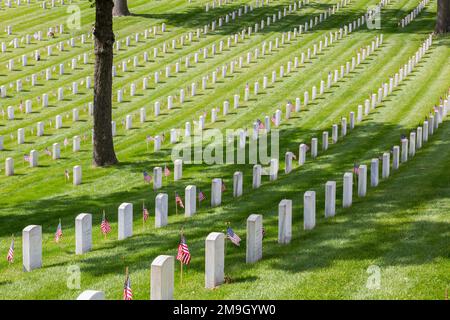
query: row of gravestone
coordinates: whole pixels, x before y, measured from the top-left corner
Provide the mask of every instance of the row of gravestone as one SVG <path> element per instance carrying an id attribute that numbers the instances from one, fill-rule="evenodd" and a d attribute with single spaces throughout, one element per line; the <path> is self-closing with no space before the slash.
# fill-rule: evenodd
<path id="1" fill-rule="evenodd" d="M 398 24 L 402 28 L 403 28 L 410 24 L 427 5 L 429 4 L 430 0 L 422 0 L 414 10 L 412 11 L 403 18 L 402 18 Z"/>
<path id="2" fill-rule="evenodd" d="M 205 240 L 205 288 L 214 288 L 224 282 L 225 252 L 224 247 L 225 237 L 223 233 L 211 232 Z M 150 298 L 154 300 L 164 300 L 173 299 L 174 285 L 174 256 L 159 256 L 151 263 L 151 291 Z M 400 162 L 405 163 L 411 157 L 415 156 L 415 147 L 421 148 L 423 142 L 428 141 L 428 134 L 432 135 L 442 122 L 447 113 L 449 107 L 447 102 L 443 107 L 443 117 L 438 116 L 435 122 L 424 121 L 423 126 L 419 127 L 416 132 L 411 132 L 409 143 L 405 137 L 401 141 L 401 152 L 399 146 L 393 146 L 392 170 L 398 170 Z M 31 271 L 42 266 L 42 226 L 31 225 L 24 228 L 22 237 L 23 263 L 24 271 Z M 262 240 L 263 232 L 262 215 L 252 214 L 247 218 L 246 249 L 246 263 L 253 263 L 262 259 Z M 76 254 L 84 254 L 92 249 L 92 215 L 83 213 L 75 218 Z M 278 241 L 281 245 L 290 243 L 292 236 L 292 200 L 284 199 L 279 203 L 278 218 Z M 118 241 L 133 236 L 133 204 L 124 202 L 118 209 Z M 316 222 L 316 197 L 314 191 L 306 191 L 304 195 L 303 213 L 304 221 L 304 230 L 311 230 L 315 228 Z M 328 181 L 325 185 L 325 218 L 331 217 L 336 214 L 336 181 Z M 342 205 L 344 209 L 352 206 L 353 188 L 353 173 L 345 172 L 343 180 L 343 196 Z M 357 173 L 358 178 L 357 191 L 359 197 L 366 197 L 367 187 L 367 165 L 359 165 Z M 378 159 L 371 159 L 371 187 L 377 187 L 379 178 L 379 164 Z M 385 179 L 389 177 L 390 160 L 390 153 L 383 153 L 382 176 Z M 81 294 L 78 299 L 94 299 L 105 298 L 102 293 L 91 291 L 86 291 Z M 155 221 L 160 220 L 159 216 L 164 209 L 164 205 L 159 200 L 162 195 L 158 195 L 156 200 Z M 220 179 L 214 179 L 213 184 L 221 184 Z"/>
<path id="3" fill-rule="evenodd" d="M 142 107 L 140 111 L 141 115 L 141 122 L 146 120 L 145 119 L 145 109 L 144 111 L 144 116 L 143 113 Z M 160 103 L 158 101 L 155 105 L 155 114 L 158 115 L 159 113 L 159 107 L 158 109 L 156 105 Z M 12 107 L 8 108 L 8 118 L 11 118 L 11 114 L 14 112 L 11 112 Z M 342 29 L 341 27 L 339 34 L 339 38 L 343 37 L 342 36 Z M 314 48 L 314 52 L 318 51 L 317 50 L 317 46 L 315 44 Z M 170 107 L 170 102 L 172 96 L 169 96 L 168 101 Z M 28 106 L 30 101 L 27 101 L 27 109 L 31 109 Z M 131 122 L 129 121 L 130 117 L 127 117 L 127 124 Z M 325 45 L 327 45 L 327 36 L 325 39 Z M 344 30 L 346 35 L 347 31 L 346 27 L 345 26 Z M 358 19 L 358 27 L 360 24 L 360 19 Z M 332 34 L 330 34 L 331 38 L 330 37 L 331 41 L 329 42 L 332 42 Z M 304 58 L 304 54 L 302 54 L 302 61 Z M 353 24 L 356 26 L 356 19 Z M 308 52 L 310 55 L 310 51 L 308 48 Z M 289 64 L 288 62 L 288 72 L 289 70 Z M 44 103 L 47 99 L 43 99 Z M 127 129 L 131 126 L 127 125 Z M 298 64 L 298 57 L 296 60 Z M 87 78 L 87 83 L 89 83 L 88 79 Z M 43 130 L 38 130 L 38 132 L 42 131 Z M 351 23 L 349 27 L 350 29 L 351 27 Z M 337 31 L 336 33 L 336 39 L 337 37 Z M 320 45 L 319 47 L 319 52 L 320 50 Z M 358 57 L 359 59 L 359 55 L 358 53 Z M 279 71 L 282 72 L 283 74 L 283 71 Z M 322 43 L 322 42 L 323 41 L 319 42 Z M 58 94 L 61 95 L 61 93 Z M 42 125 L 42 123 L 39 124 Z M 235 99 L 236 101 L 236 96 Z M 224 111 L 225 113 L 225 108 Z"/>
<path id="4" fill-rule="evenodd" d="M 412 72 L 412 68 L 418 63 L 431 44 L 432 39 L 431 34 L 423 44 L 418 51 L 418 54 L 409 59 L 409 63 L 404 65 L 404 73 L 403 70 L 403 66 L 400 70 L 400 81 L 410 73 Z M 155 190 L 161 187 L 162 176 L 162 172 L 161 168 L 154 168 L 154 188 Z M 271 180 L 276 179 L 276 175 L 278 171 L 278 159 L 271 159 Z M 387 84 L 384 84 L 384 90 L 379 89 L 378 93 L 379 95 L 378 100 L 380 101 L 393 91 L 391 86 L 388 90 Z M 12 175 L 14 172 L 12 158 L 7 158 L 5 165 L 5 171 L 6 175 Z M 301 144 L 299 148 L 299 164 L 303 164 L 307 150 L 306 145 Z M 81 167 L 77 166 L 74 170 L 74 184 L 78 184 L 81 183 Z M 254 185 L 260 183 L 261 168 L 256 166 L 255 166 L 253 179 Z M 311 149 L 313 159 L 317 156 L 317 138 L 312 138 Z M 291 153 L 286 155 L 286 173 L 290 172 L 292 165 L 292 158 Z M 182 172 L 182 162 L 179 160 L 175 167 L 176 176 L 178 176 L 181 180 Z M 326 150 L 328 143 L 328 132 L 324 132 L 323 139 L 323 149 Z M 332 135 L 333 139 L 336 143 L 338 134 L 337 129 L 337 125 L 333 125 Z M 221 195 L 219 192 L 218 195 L 212 197 L 212 206 L 216 203 L 220 204 L 220 200 L 215 199 L 221 199 Z M 346 121 L 342 120 L 342 135 L 345 136 L 347 129 Z M 30 165 L 37 164 L 37 160 L 34 160 L 37 155 L 35 150 L 30 160 Z M 361 104 L 358 108 L 358 122 L 362 121 L 362 107 Z M 350 128 L 354 128 L 354 113 L 350 112 Z M 240 188 L 242 191 L 242 173 L 241 176 Z M 233 186 L 239 186 L 239 182 L 234 182 Z M 390 81 L 391 84 L 397 85 L 397 82 Z M 366 115 L 368 112 L 368 106 L 366 102 Z M 372 104 L 373 109 L 376 103 Z M 53 154 L 56 154 L 55 149 Z M 441 111 L 441 118 L 442 116 L 442 109 Z M 259 180 L 258 177 L 258 171 L 259 173 Z"/>
<path id="5" fill-rule="evenodd" d="M 6 97 L 6 87 L 4 86 L 0 88 L 0 97 Z M 44 94 L 42 100 L 43 106 L 48 105 L 48 94 Z M 17 87 L 17 91 L 20 92 L 22 88 L 22 84 L 21 80 L 18 80 L 16 85 Z M 46 73 L 46 78 L 48 81 L 51 77 L 51 70 L 47 68 Z M 62 88 L 59 88 L 58 93 L 58 98 L 60 101 L 63 97 Z M 77 93 L 78 84 L 75 81 L 73 84 L 73 92 Z M 37 77 L 34 73 L 32 76 L 32 85 L 35 85 Z M 8 111 L 8 118 L 12 120 L 12 112 L 10 107 Z M 89 76 L 86 80 L 87 87 L 90 88 L 90 79 Z M 60 75 L 64 73 L 64 68 L 60 64 Z M 76 67 L 76 61 L 74 62 L 75 59 L 72 59 L 72 68 Z M 145 85 L 147 78 L 143 78 L 144 90 L 147 86 Z M 84 54 L 84 62 L 86 65 L 87 54 Z M 118 94 L 119 98 L 120 103 L 120 98 L 122 90 L 120 90 Z M 133 87 L 131 90 L 133 96 Z M 126 64 L 124 68 L 126 70 Z M 30 101 L 28 101 L 27 104 L 28 105 Z M 136 56 L 135 58 L 134 60 L 136 60 Z M 157 74 L 155 77 L 157 78 Z M 114 76 L 114 69 L 113 74 Z M 283 37 L 284 39 L 284 34 Z"/>
<path id="6" fill-rule="evenodd" d="M 5 175 L 14 175 L 14 163 L 12 158 L 7 158 L 5 166 Z M 29 161 L 31 167 L 37 166 L 37 161 L 38 155 L 36 150 L 32 150 Z M 59 150 L 59 144 L 56 142 L 53 146 L 53 150 L 52 155 L 53 159 L 58 159 L 60 153 Z M 80 139 L 77 135 L 74 139 L 73 148 L 74 152 L 79 151 Z M 314 158 L 317 153 L 317 139 L 313 138 L 312 143 L 312 154 Z M 333 142 L 337 142 L 337 125 L 334 124 L 332 138 L 333 136 Z M 159 150 L 161 143 L 158 138 L 160 136 L 155 136 L 155 151 Z M 276 114 L 279 116 L 275 118 L 277 119 L 274 124 L 278 125 L 281 117 L 281 112 L 279 109 Z M 362 120 L 361 105 L 358 109 L 358 121 Z M 306 150 L 304 148 L 300 148 L 299 162 L 304 158 L 304 154 L 302 157 L 302 150 Z M 23 129 L 19 129 L 18 137 L 23 140 Z M 80 179 L 74 179 L 74 184 L 76 180 L 77 184 L 81 183 L 81 171 L 80 169 L 79 178 Z M 352 129 L 354 125 L 354 115 L 351 119 L 350 125 Z M 328 135 L 324 135 L 324 142 L 326 137 L 326 141 L 328 141 Z M 127 124 L 129 127 L 131 122 L 128 118 Z M 0 150 L 2 147 L 2 138 L 0 141 Z M 287 108 L 287 112 L 290 113 L 290 108 L 291 107 Z M 366 115 L 368 111 L 366 102 Z M 391 86 L 389 93 L 393 90 Z M 382 41 L 382 38 L 380 38 L 380 45 Z M 61 125 L 61 118 L 59 122 Z M 242 140 L 240 144 L 242 147 Z M 385 90 L 385 96 L 387 93 Z M 373 108 L 375 105 L 373 102 Z M 323 150 L 326 150 L 325 146 Z M 75 178 L 75 172 L 73 177 Z M 382 100 L 381 96 L 379 99 Z M 289 119 L 288 115 L 286 118 Z M 307 100 L 304 101 L 307 103 Z M 377 43 L 378 46 L 378 40 Z M 314 93 L 313 96 L 314 99 Z"/>
<path id="7" fill-rule="evenodd" d="M 416 132 L 411 132 L 409 142 L 407 138 L 401 139 L 401 147 L 394 145 L 392 166 L 394 170 L 398 168 L 400 162 L 406 162 L 408 158 L 415 155 L 416 147 L 421 148 L 423 142 L 428 141 L 428 135 L 434 133 L 442 122 L 447 113 L 449 107 L 449 95 L 442 105 L 430 116 L 428 120 L 424 122 L 422 127 L 418 127 Z M 315 224 L 315 192 L 307 192 L 305 195 L 304 215 L 305 219 L 305 229 L 313 228 Z M 353 180 L 352 173 L 345 173 L 344 178 L 343 207 L 350 207 L 352 200 Z M 332 215 L 335 210 L 334 206 L 335 202 L 335 182 L 328 182 L 326 185 L 326 202 L 325 209 L 327 215 Z M 132 223 L 132 206 L 129 204 L 123 204 L 119 210 L 119 216 L 122 211 L 123 218 L 119 218 L 119 224 L 121 220 L 125 224 L 122 228 L 119 226 L 119 239 L 125 235 L 130 235 L 130 230 L 125 226 L 130 224 L 130 222 L 126 225 L 124 217 L 128 216 L 128 222 L 131 211 L 131 225 Z M 358 196 L 365 196 L 367 185 L 367 168 L 364 164 L 358 167 Z M 212 188 L 212 205 L 220 205 L 222 180 L 214 178 Z M 371 185 L 375 187 L 378 183 L 378 159 L 372 159 L 371 164 Z M 383 156 L 382 174 L 383 178 L 387 178 L 389 174 L 390 153 L 384 153 Z M 159 194 L 156 201 L 158 208 L 154 212 L 164 213 L 164 209 L 167 205 L 165 200 L 157 200 L 167 198 L 167 195 Z M 424 42 L 427 47 L 431 44 L 431 36 Z M 235 188 L 243 189 L 239 183 L 234 182 Z M 284 202 L 283 207 L 289 207 L 289 203 Z M 252 239 L 249 235 L 247 239 Z M 23 238 L 29 238 L 28 235 Z M 242 175 L 240 179 L 242 182 Z"/>

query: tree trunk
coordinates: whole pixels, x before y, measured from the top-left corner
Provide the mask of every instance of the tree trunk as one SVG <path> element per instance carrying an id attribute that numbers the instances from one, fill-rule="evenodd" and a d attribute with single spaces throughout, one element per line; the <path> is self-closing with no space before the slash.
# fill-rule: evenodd
<path id="1" fill-rule="evenodd" d="M 113 16 L 126 16 L 131 15 L 131 14 L 128 8 L 127 1 L 128 0 L 114 0 L 114 5 L 112 13 L 113 13 Z"/>
<path id="2" fill-rule="evenodd" d="M 439 34 L 443 34 L 449 32 L 450 32 L 450 0 L 438 0 L 437 13 L 437 18 L 435 32 Z"/>
<path id="3" fill-rule="evenodd" d="M 93 160 L 95 166 L 105 166 L 115 164 L 118 162 L 115 154 L 112 133 L 112 127 L 111 123 L 112 117 L 112 75 L 113 53 L 113 45 L 115 40 L 113 30 L 113 21 L 112 16 L 113 0 L 96 0 L 96 17 L 94 33 L 95 39 L 94 49 L 96 57 L 95 61 L 94 82 L 94 117 Z"/>

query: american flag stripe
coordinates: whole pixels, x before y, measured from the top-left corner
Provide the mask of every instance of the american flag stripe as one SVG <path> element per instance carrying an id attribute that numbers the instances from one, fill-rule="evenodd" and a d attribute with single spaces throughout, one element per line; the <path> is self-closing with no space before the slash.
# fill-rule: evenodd
<path id="1" fill-rule="evenodd" d="M 105 214 L 103 214 L 103 216 L 101 224 L 101 230 L 103 234 L 108 234 L 111 230 L 110 224 L 109 223 L 105 216 Z"/>
<path id="2" fill-rule="evenodd" d="M 61 222 L 59 222 L 55 235 L 55 241 L 58 242 L 59 242 L 60 238 L 61 240 L 62 235 L 63 235 L 61 226 Z"/>
<path id="3" fill-rule="evenodd" d="M 191 256 L 187 245 L 184 236 L 182 236 L 180 243 L 178 247 L 178 253 L 176 259 L 180 261 L 184 264 L 189 264 L 191 259 Z"/>
<path id="4" fill-rule="evenodd" d="M 130 280 L 129 276 L 128 274 L 124 284 L 123 300 L 132 300 L 133 295 L 132 292 Z"/>
<path id="5" fill-rule="evenodd" d="M 227 230 L 227 238 L 230 239 L 231 242 L 237 246 L 241 246 L 240 245 L 241 238 L 236 234 L 234 232 L 231 227 L 228 227 Z"/>
<path id="6" fill-rule="evenodd" d="M 14 259 L 14 239 L 13 239 L 9 248 L 7 256 L 7 261 L 10 263 L 12 263 Z"/>
<path id="7" fill-rule="evenodd" d="M 175 198 L 176 202 L 176 205 L 178 205 L 182 208 L 184 208 L 184 205 L 181 198 L 177 193 Z"/>

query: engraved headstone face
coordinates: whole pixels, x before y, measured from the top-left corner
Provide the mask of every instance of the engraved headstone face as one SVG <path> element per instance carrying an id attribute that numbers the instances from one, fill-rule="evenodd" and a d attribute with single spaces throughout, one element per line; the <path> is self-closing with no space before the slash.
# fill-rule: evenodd
<path id="1" fill-rule="evenodd" d="M 256 262 L 262 258 L 262 215 L 253 214 L 248 217 L 247 222 L 247 236 L 246 259 L 246 263 L 252 263 Z"/>

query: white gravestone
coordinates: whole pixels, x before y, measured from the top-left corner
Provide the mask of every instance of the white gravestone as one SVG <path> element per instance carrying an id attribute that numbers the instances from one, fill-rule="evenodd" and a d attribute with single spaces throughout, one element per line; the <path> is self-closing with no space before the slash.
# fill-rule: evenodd
<path id="1" fill-rule="evenodd" d="M 316 213 L 316 196 L 314 191 L 308 191 L 304 193 L 304 230 L 310 230 L 314 228 L 315 227 Z"/>
<path id="2" fill-rule="evenodd" d="M 360 165 L 358 171 L 358 195 L 359 197 L 363 197 L 366 196 L 367 188 L 367 166 L 365 165 Z"/>
<path id="3" fill-rule="evenodd" d="M 325 185 L 325 216 L 326 218 L 335 216 L 336 210 L 335 208 L 336 204 L 336 182 L 334 181 L 327 181 Z"/>
<path id="4" fill-rule="evenodd" d="M 30 225 L 23 229 L 22 234 L 22 245 L 23 267 L 24 272 L 30 272 L 35 269 L 42 267 L 42 227 L 38 225 Z"/>
<path id="5" fill-rule="evenodd" d="M 211 206 L 214 207 L 218 206 L 221 204 L 222 196 L 222 179 L 218 178 L 216 178 L 212 180 L 211 191 Z"/>
<path id="6" fill-rule="evenodd" d="M 378 186 L 379 176 L 379 161 L 377 158 L 373 158 L 371 161 L 371 175 L 370 173 L 371 179 L 371 186 L 374 187 Z"/>
<path id="7" fill-rule="evenodd" d="M 351 206 L 352 202 L 353 181 L 353 174 L 350 172 L 348 172 L 344 174 L 343 181 L 343 207 L 346 208 Z"/>
<path id="8" fill-rule="evenodd" d="M 155 167 L 153 170 L 153 189 L 156 190 L 161 188 L 162 186 L 162 168 L 160 167 Z"/>
<path id="9" fill-rule="evenodd" d="M 241 172 L 235 172 L 233 176 L 233 197 L 239 197 L 242 195 L 243 189 L 243 173 Z"/>
<path id="10" fill-rule="evenodd" d="M 253 178 L 252 185 L 253 189 L 256 189 L 260 187 L 261 183 L 261 178 L 262 170 L 261 165 L 254 165 L 253 170 Z"/>
<path id="11" fill-rule="evenodd" d="M 290 243 L 292 236 L 292 200 L 287 199 L 283 199 L 279 204 L 278 211 L 278 243 L 282 244 L 286 244 Z"/>
<path id="12" fill-rule="evenodd" d="M 188 185 L 185 189 L 185 204 L 184 202 L 185 208 L 185 217 L 189 217 L 193 216 L 196 212 L 196 205 L 197 197 L 196 186 L 194 185 Z"/>
<path id="13" fill-rule="evenodd" d="M 80 185 L 82 181 L 82 170 L 80 165 L 78 165 L 73 167 L 73 185 Z"/>
<path id="14" fill-rule="evenodd" d="M 103 291 L 88 290 L 84 290 L 77 298 L 77 300 L 105 300 L 105 295 Z"/>
<path id="15" fill-rule="evenodd" d="M 161 255 L 154 259 L 151 265 L 151 281 L 150 288 L 151 286 L 150 300 L 173 300 L 174 282 L 174 263 L 175 261 L 173 256 Z"/>
<path id="16" fill-rule="evenodd" d="M 174 181 L 178 181 L 178 180 L 182 179 L 182 167 L 183 163 L 181 159 L 176 159 L 174 162 Z"/>
<path id="17" fill-rule="evenodd" d="M 83 254 L 91 250 L 92 246 L 92 215 L 87 213 L 81 213 L 76 217 L 75 222 L 76 247 L 75 254 Z"/>
<path id="18" fill-rule="evenodd" d="M 205 288 L 211 289 L 216 287 L 224 282 L 224 264 L 225 260 L 224 258 L 225 252 L 224 247 L 225 237 L 224 233 L 212 232 L 207 237 L 205 241 Z"/>
<path id="19" fill-rule="evenodd" d="M 168 195 L 164 193 L 165 194 L 161 193 L 156 196 L 155 201 L 155 227 L 158 228 L 166 226 L 168 222 Z"/>
<path id="20" fill-rule="evenodd" d="M 246 263 L 253 263 L 259 261 L 262 257 L 262 229 L 263 225 L 262 216 L 263 215 L 253 214 L 248 217 L 247 221 L 246 258 Z"/>
<path id="21" fill-rule="evenodd" d="M 13 158 L 9 157 L 5 159 L 5 175 L 8 176 L 13 176 L 14 174 L 14 162 Z"/>
<path id="22" fill-rule="evenodd" d="M 123 203 L 119 206 L 118 211 L 118 240 L 122 240 L 132 236 L 133 234 L 133 205 L 130 203 Z"/>

